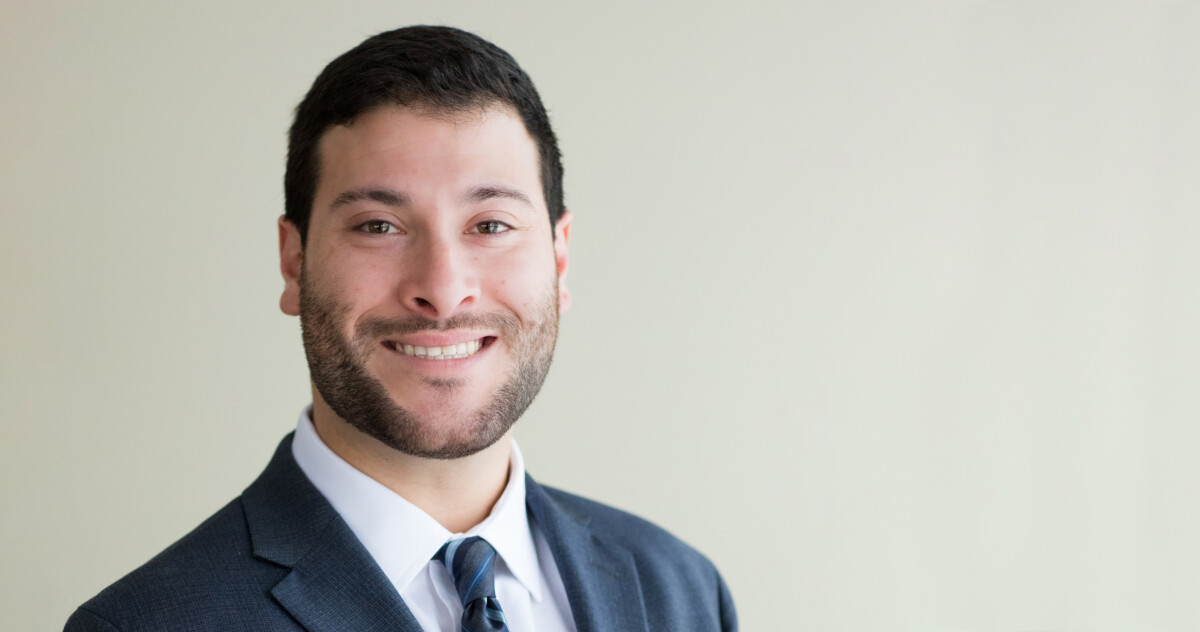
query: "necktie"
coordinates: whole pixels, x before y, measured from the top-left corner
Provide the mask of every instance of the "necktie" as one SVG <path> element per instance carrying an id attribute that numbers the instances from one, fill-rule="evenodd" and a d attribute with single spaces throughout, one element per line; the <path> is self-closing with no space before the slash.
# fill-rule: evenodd
<path id="1" fill-rule="evenodd" d="M 461 628 L 462 632 L 508 631 L 504 615 L 496 598 L 493 569 L 496 553 L 487 541 L 477 536 L 449 541 L 439 550 L 434 559 L 441 561 L 449 572 L 463 606 Z"/>

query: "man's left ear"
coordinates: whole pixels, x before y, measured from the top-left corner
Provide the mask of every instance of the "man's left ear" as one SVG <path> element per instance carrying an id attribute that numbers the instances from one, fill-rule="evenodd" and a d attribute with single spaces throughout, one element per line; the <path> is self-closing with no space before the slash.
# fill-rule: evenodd
<path id="1" fill-rule="evenodd" d="M 565 210 L 554 227 L 555 238 L 554 245 L 559 296 L 559 310 L 562 314 L 569 308 L 571 301 L 571 296 L 565 281 L 569 261 L 568 246 L 572 216 L 569 210 Z"/>

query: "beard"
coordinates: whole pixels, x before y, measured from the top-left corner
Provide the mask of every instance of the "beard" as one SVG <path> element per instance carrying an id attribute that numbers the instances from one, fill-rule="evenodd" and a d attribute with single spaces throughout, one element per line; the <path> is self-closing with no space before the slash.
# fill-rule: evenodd
<path id="1" fill-rule="evenodd" d="M 455 459 L 472 455 L 498 442 L 526 410 L 541 388 L 551 364 L 558 330 L 558 291 L 556 278 L 551 282 L 545 296 L 537 302 L 524 330 L 513 313 L 464 314 L 441 322 L 418 316 L 393 319 L 364 318 L 356 324 L 352 341 L 341 332 L 352 307 L 320 293 L 307 279 L 302 269 L 300 280 L 300 314 L 303 342 L 313 384 L 330 408 L 342 419 L 360 431 L 405 454 L 432 459 Z M 369 373 L 366 366 L 371 354 L 381 351 L 381 338 L 456 328 L 472 328 L 498 331 L 498 337 L 490 344 L 504 343 L 513 362 L 507 376 L 488 403 L 453 420 L 425 418 L 399 405 L 381 381 Z M 469 385 L 469 379 L 425 377 L 423 387 L 441 390 L 448 402 L 458 396 L 457 391 Z"/>

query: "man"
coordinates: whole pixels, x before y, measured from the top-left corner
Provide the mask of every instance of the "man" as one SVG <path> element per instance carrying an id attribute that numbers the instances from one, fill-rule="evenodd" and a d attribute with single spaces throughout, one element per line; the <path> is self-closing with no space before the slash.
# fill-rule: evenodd
<path id="1" fill-rule="evenodd" d="M 300 316 L 314 399 L 261 476 L 238 498 L 171 547 L 79 608 L 67 623 L 67 630 L 733 630 L 737 626 L 730 594 L 708 560 L 657 527 L 622 512 L 538 484 L 524 474 L 524 462 L 511 437 L 512 425 L 534 398 L 550 366 L 559 315 L 570 303 L 566 284 L 571 216 L 562 205 L 560 154 L 548 117 L 530 80 L 507 53 L 474 35 L 443 27 L 411 27 L 376 35 L 329 64 L 299 106 L 289 139 L 285 216 L 278 220 L 284 313 Z"/>

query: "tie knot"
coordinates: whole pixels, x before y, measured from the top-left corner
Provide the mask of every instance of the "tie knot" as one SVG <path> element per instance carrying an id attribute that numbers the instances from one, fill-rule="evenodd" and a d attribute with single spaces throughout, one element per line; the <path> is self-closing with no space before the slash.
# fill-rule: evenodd
<path id="1" fill-rule="evenodd" d="M 494 578 L 493 569 L 496 553 L 492 546 L 481 537 L 473 536 L 447 542 L 434 557 L 444 564 L 449 573 L 464 606 L 478 599 L 495 597 Z"/>

